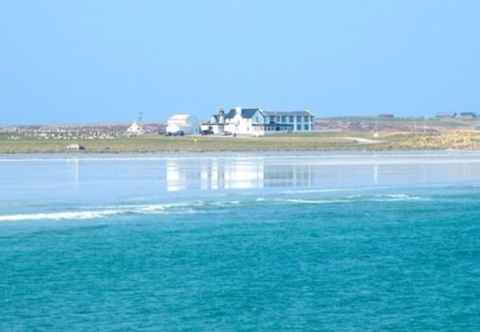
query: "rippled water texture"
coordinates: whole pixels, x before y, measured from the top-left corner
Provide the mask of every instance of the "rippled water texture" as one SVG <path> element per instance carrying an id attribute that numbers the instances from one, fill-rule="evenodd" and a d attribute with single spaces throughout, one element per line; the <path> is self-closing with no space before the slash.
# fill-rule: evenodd
<path id="1" fill-rule="evenodd" d="M 210 154 L 171 156 L 144 155 L 4 157 L 0 159 L 0 331 L 389 331 L 478 331 L 480 327 L 480 153 L 439 152 L 434 153 L 348 154 Z"/>

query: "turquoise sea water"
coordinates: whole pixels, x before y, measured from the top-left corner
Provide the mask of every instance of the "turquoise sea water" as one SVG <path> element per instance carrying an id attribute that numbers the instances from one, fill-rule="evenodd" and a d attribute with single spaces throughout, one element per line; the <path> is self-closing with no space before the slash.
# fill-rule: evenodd
<path id="1" fill-rule="evenodd" d="M 79 156 L 2 157 L 0 163 L 0 331 L 467 331 L 480 330 L 480 154 L 447 152 L 403 154 L 262 154 L 162 156 Z"/>

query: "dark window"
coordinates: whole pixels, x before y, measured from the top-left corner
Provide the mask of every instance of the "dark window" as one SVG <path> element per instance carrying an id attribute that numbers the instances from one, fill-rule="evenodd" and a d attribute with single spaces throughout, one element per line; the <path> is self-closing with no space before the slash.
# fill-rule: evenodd
<path id="1" fill-rule="evenodd" d="M 294 116 L 289 116 L 290 122 L 293 123 L 294 121 Z"/>
<path id="2" fill-rule="evenodd" d="M 296 118 L 297 122 L 301 122 L 302 117 L 300 116 L 295 117 L 297 118 L 297 120 Z"/>
<path id="3" fill-rule="evenodd" d="M 282 116 L 282 122 L 286 122 L 287 120 L 287 116 Z"/>
<path id="4" fill-rule="evenodd" d="M 304 130 L 308 131 L 309 129 L 309 125 L 307 124 L 304 125 Z"/>
<path id="5" fill-rule="evenodd" d="M 304 121 L 307 122 L 309 121 L 309 116 L 304 116 Z"/>
<path id="6" fill-rule="evenodd" d="M 301 125 L 299 124 L 297 124 L 297 131 L 301 131 Z"/>

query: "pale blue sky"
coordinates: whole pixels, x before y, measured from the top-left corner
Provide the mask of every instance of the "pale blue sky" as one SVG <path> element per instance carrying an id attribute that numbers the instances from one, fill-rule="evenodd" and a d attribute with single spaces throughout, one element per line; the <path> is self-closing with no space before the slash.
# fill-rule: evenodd
<path id="1" fill-rule="evenodd" d="M 165 1 L 149 0 L 88 0 L 76 1 L 54 0 L 34 1 L 17 0 L 0 2 L 0 124 L 20 123 L 123 122 L 132 120 L 142 110 L 146 121 L 162 121 L 174 112 L 191 112 L 205 119 L 220 106 L 259 106 L 274 110 L 309 108 L 318 116 L 374 114 L 390 112 L 402 115 L 425 115 L 448 111 L 480 111 L 480 41 L 479 1 L 403 0 L 274 1 L 244 0 Z"/>

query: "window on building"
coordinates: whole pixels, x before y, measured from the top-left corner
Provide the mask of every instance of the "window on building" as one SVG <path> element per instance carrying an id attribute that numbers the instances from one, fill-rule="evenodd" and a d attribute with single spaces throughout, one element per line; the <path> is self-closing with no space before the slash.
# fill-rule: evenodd
<path id="1" fill-rule="evenodd" d="M 286 122 L 287 120 L 287 116 L 282 116 L 282 122 Z"/>
<path id="2" fill-rule="evenodd" d="M 309 121 L 309 116 L 304 116 L 304 121 L 307 122 Z"/>
<path id="3" fill-rule="evenodd" d="M 299 124 L 297 124 L 297 131 L 301 131 L 301 125 Z"/>
<path id="4" fill-rule="evenodd" d="M 309 125 L 307 124 L 304 125 L 304 130 L 308 131 L 309 129 Z"/>
<path id="5" fill-rule="evenodd" d="M 301 116 L 297 116 L 296 118 L 297 122 L 301 122 L 302 118 Z"/>
<path id="6" fill-rule="evenodd" d="M 275 117 L 274 116 L 270 116 L 270 121 L 271 123 L 275 122 Z"/>
<path id="7" fill-rule="evenodd" d="M 294 121 L 294 116 L 289 116 L 289 119 L 292 124 Z"/>
<path id="8" fill-rule="evenodd" d="M 276 119 L 277 122 L 280 122 L 280 116 L 277 116 Z"/>

